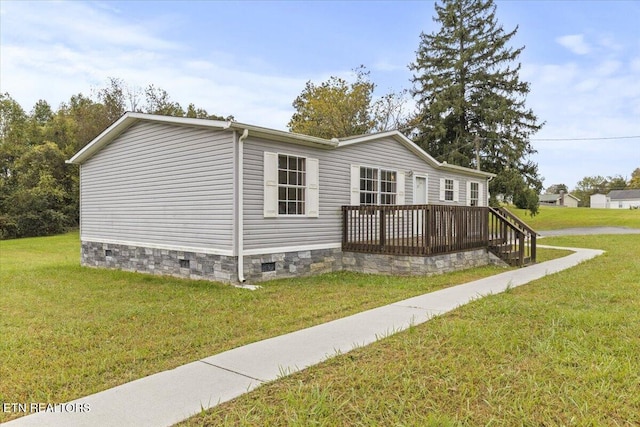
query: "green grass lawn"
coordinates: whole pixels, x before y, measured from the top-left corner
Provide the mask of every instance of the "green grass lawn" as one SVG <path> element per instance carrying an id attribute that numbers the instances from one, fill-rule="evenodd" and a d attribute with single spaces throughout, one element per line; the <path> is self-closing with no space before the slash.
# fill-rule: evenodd
<path id="1" fill-rule="evenodd" d="M 582 236 L 545 239 L 545 244 L 606 249 L 606 253 L 579 266 L 494 296 L 483 298 L 431 321 L 267 385 L 185 422 L 187 426 L 247 425 L 302 425 L 337 426 L 350 425 L 473 426 L 480 425 L 511 426 L 515 425 L 640 426 L 640 235 L 617 236 Z"/>
<path id="2" fill-rule="evenodd" d="M 528 211 L 510 206 L 506 208 L 518 216 L 535 230 L 549 230 L 579 227 L 587 227 L 610 226 L 621 227 L 640 228 L 640 210 L 618 209 L 565 208 L 541 206 L 538 214 L 532 218 Z"/>
<path id="3" fill-rule="evenodd" d="M 255 292 L 220 284 L 101 269 L 83 268 L 79 265 L 80 251 L 78 233 L 59 236 L 0 241 L 0 402 L 64 402 L 245 344 L 325 322 L 423 293 L 488 276 L 504 270 L 498 267 L 488 267 L 432 277 L 389 277 L 346 273 L 328 274 L 310 278 L 271 281 Z M 566 253 L 556 251 L 540 251 L 543 257 L 558 257 Z M 0 412 L 0 422 L 15 415 Z"/>

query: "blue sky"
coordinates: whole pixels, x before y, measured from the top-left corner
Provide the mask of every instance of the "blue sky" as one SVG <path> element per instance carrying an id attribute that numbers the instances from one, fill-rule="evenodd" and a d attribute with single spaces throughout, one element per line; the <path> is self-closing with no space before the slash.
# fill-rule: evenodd
<path id="1" fill-rule="evenodd" d="M 414 59 L 421 32 L 435 32 L 433 1 L 342 1 L 134 2 L 36 2 L 4 0 L 0 4 L 0 92 L 7 92 L 28 111 L 38 99 L 45 99 L 55 107 L 77 93 L 87 94 L 105 85 L 108 77 L 122 78 L 128 85 L 144 87 L 152 83 L 162 88 L 185 107 L 190 101 L 216 115 L 233 115 L 240 121 L 284 130 L 293 112 L 291 104 L 308 80 L 319 83 L 334 75 L 351 78 L 351 70 L 362 64 L 369 68 L 379 96 L 391 90 L 411 89 L 409 65 Z M 497 17 L 507 32 L 519 25 L 519 32 L 512 40 L 513 47 L 527 46 L 520 58 L 522 79 L 532 84 L 527 104 L 547 124 L 532 140 L 538 154 L 534 156 L 546 186 L 563 182 L 571 188 L 584 176 L 619 174 L 628 177 L 640 162 L 640 1 L 497 1 Z M 585 140 L 585 138 L 632 137 L 636 138 Z"/>

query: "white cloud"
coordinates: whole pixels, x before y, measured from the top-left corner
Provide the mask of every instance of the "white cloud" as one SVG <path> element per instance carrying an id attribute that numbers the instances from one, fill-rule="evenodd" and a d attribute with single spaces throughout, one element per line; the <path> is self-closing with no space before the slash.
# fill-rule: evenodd
<path id="1" fill-rule="evenodd" d="M 569 35 L 563 36 L 556 38 L 556 42 L 568 49 L 575 54 L 580 55 L 584 55 L 590 53 L 591 49 L 589 45 L 585 42 L 583 34 L 576 34 L 574 35 Z"/>
<path id="2" fill-rule="evenodd" d="M 2 17 L 3 21 L 1 55 L 0 91 L 7 92 L 28 111 L 38 99 L 45 99 L 55 107 L 77 93 L 90 94 L 92 89 L 103 86 L 109 77 L 121 78 L 131 87 L 144 87 L 151 84 L 166 90 L 173 100 L 178 102 L 185 108 L 191 102 L 213 114 L 234 115 L 236 119 L 283 130 L 294 111 L 290 104 L 303 88 L 306 79 L 266 73 L 261 71 L 268 66 L 244 54 L 237 58 L 234 52 L 200 52 L 198 57 L 193 57 L 177 43 L 155 35 L 146 23 L 132 24 L 120 19 L 110 9 L 72 2 L 59 3 L 39 3 L 48 13 L 19 7 L 19 3 L 13 3 L 8 9 L 3 2 Z M 161 33 L 164 28 L 160 27 L 155 30 Z"/>

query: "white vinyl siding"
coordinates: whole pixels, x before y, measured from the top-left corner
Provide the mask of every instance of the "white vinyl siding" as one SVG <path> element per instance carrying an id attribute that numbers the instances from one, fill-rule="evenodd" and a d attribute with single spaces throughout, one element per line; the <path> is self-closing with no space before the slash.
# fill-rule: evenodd
<path id="1" fill-rule="evenodd" d="M 82 241 L 119 241 L 160 246 L 231 250 L 233 221 L 233 146 L 230 132 L 145 122 L 135 124 L 81 166 L 82 200 Z"/>

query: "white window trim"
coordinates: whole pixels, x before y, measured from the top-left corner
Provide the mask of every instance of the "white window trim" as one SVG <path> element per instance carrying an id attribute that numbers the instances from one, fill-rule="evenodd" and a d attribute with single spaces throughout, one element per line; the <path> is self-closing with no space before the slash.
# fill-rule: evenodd
<path id="1" fill-rule="evenodd" d="M 450 203 L 459 203 L 459 180 L 455 179 L 451 177 L 441 177 L 440 180 L 440 189 L 439 193 L 441 202 Z M 453 200 L 446 200 L 446 195 L 445 184 L 446 180 L 453 180 Z"/>
<path id="2" fill-rule="evenodd" d="M 468 180 L 466 184 L 466 194 L 467 206 L 472 206 L 471 201 L 471 185 L 474 183 L 478 185 L 478 204 L 475 206 L 483 206 L 485 205 L 483 197 L 483 185 L 480 181 Z"/>
<path id="3" fill-rule="evenodd" d="M 395 168 L 385 167 L 363 164 L 351 164 L 351 206 L 360 206 L 360 168 L 378 169 L 378 184 L 380 184 L 381 175 L 381 171 L 395 172 L 396 176 L 396 201 L 395 205 L 405 205 L 406 190 L 405 187 L 406 183 L 405 178 L 405 173 Z M 380 201 L 380 185 L 378 185 L 378 202 Z M 374 206 L 387 206 L 379 203 Z"/>
<path id="4" fill-rule="evenodd" d="M 278 217 L 287 218 L 310 218 L 319 217 L 319 160 L 308 156 L 290 153 L 278 152 L 269 152 L 265 151 L 263 163 L 264 171 L 263 175 L 264 183 L 263 216 L 266 218 L 274 218 Z M 278 209 L 278 204 L 279 200 L 278 193 L 279 186 L 278 173 L 278 160 L 280 155 L 295 157 L 305 159 L 305 214 L 279 214 Z"/>

